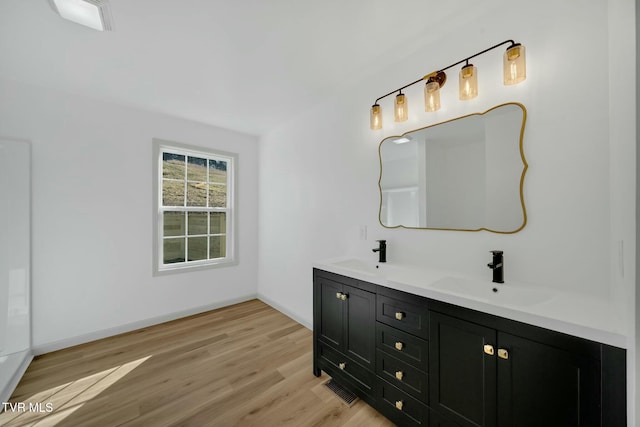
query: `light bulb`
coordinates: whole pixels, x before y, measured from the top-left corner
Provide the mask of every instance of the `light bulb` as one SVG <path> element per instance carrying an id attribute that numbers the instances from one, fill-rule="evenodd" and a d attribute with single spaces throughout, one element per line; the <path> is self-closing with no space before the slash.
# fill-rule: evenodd
<path id="1" fill-rule="evenodd" d="M 524 46 L 516 43 L 508 48 L 505 52 L 503 58 L 503 63 L 504 85 L 511 85 L 519 83 L 526 79 L 526 51 Z"/>
<path id="2" fill-rule="evenodd" d="M 382 128 L 382 114 L 380 104 L 379 106 L 376 102 L 371 108 L 370 117 L 370 126 L 372 130 L 378 130 Z"/>
<path id="3" fill-rule="evenodd" d="M 394 117 L 396 122 L 402 122 L 408 120 L 408 107 L 406 97 L 404 94 L 400 93 L 395 97 L 395 104 Z"/>
<path id="4" fill-rule="evenodd" d="M 478 93 L 477 72 L 477 68 L 471 64 L 466 64 L 461 70 L 459 74 L 459 100 L 468 100 L 477 97 Z"/>
<path id="5" fill-rule="evenodd" d="M 438 82 L 429 80 L 426 84 L 424 89 L 425 101 L 425 112 L 432 112 L 436 111 L 440 109 L 440 85 Z"/>

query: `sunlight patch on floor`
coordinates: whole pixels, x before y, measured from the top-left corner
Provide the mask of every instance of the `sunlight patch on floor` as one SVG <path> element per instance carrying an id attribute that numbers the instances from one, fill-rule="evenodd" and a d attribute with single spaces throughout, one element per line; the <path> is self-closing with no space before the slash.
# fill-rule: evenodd
<path id="1" fill-rule="evenodd" d="M 66 419 L 88 402 L 131 372 L 151 357 L 150 355 L 113 368 L 108 369 L 50 389 L 42 391 L 33 395 L 25 402 L 28 409 L 30 404 L 40 403 L 40 408 L 52 407 L 52 412 L 43 411 L 7 412 L 0 415 L 0 425 L 12 420 L 12 425 L 54 426 Z"/>

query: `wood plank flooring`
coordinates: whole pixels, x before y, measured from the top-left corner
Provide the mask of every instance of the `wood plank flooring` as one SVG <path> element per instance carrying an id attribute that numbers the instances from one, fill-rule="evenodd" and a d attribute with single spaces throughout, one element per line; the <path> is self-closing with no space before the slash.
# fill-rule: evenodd
<path id="1" fill-rule="evenodd" d="M 253 300 L 247 302 L 43 355 L 35 358 L 11 398 L 12 408 L 0 414 L 0 426 L 145 426 L 296 426 L 386 427 L 395 425 L 361 401 L 349 407 L 323 385 L 329 379 L 325 374 L 318 379 L 312 375 L 312 332 L 260 301 Z"/>

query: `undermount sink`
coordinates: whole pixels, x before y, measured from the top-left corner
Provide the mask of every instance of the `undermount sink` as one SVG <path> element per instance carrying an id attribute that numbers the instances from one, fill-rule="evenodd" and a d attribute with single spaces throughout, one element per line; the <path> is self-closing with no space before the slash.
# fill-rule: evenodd
<path id="1" fill-rule="evenodd" d="M 435 290 L 474 299 L 480 301 L 497 304 L 523 307 L 535 305 L 552 299 L 553 295 L 552 291 L 544 288 L 530 287 L 526 287 L 509 283 L 501 284 L 476 280 L 453 277 L 445 277 L 433 283 L 429 287 Z"/>
<path id="2" fill-rule="evenodd" d="M 362 259 L 356 258 L 350 258 L 348 259 L 340 260 L 332 262 L 331 264 L 339 268 L 343 268 L 348 270 L 355 271 L 369 275 L 379 275 L 383 271 L 377 263 L 373 262 L 368 262 Z"/>

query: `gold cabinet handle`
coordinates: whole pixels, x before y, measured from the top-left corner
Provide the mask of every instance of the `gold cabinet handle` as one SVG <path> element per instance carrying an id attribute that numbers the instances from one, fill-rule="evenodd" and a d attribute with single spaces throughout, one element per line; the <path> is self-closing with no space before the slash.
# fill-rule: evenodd
<path id="1" fill-rule="evenodd" d="M 403 401 L 396 401 L 395 403 L 395 407 L 399 410 L 401 411 L 402 410 L 404 405 Z"/>
<path id="2" fill-rule="evenodd" d="M 484 345 L 484 352 L 485 354 L 493 356 L 494 354 L 494 348 L 492 345 L 486 344 L 488 345 Z"/>
<path id="3" fill-rule="evenodd" d="M 403 379 L 404 375 L 403 371 L 396 371 L 395 374 L 396 379 L 400 380 L 401 382 Z"/>
<path id="4" fill-rule="evenodd" d="M 343 293 L 341 296 L 341 300 L 344 301 L 346 300 L 348 296 L 346 296 L 348 295 Z"/>
<path id="5" fill-rule="evenodd" d="M 395 344 L 395 348 L 400 351 L 402 351 L 404 347 L 404 344 L 401 342 L 396 342 Z"/>
<path id="6" fill-rule="evenodd" d="M 398 320 L 402 320 L 405 316 L 406 315 L 402 312 L 396 312 L 395 314 L 395 318 Z"/>
<path id="7" fill-rule="evenodd" d="M 504 349 L 498 349 L 498 357 L 499 357 L 506 360 L 509 358 L 508 350 Z"/>
<path id="8" fill-rule="evenodd" d="M 341 291 L 340 293 L 339 291 L 337 294 L 336 292 L 336 297 L 337 299 L 341 299 L 342 295 Z"/>
<path id="9" fill-rule="evenodd" d="M 338 367 L 340 368 L 338 369 L 344 370 L 346 367 L 346 363 L 342 362 L 343 363 L 339 363 Z"/>

